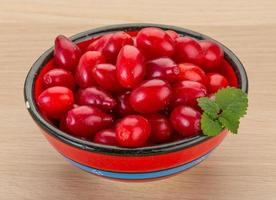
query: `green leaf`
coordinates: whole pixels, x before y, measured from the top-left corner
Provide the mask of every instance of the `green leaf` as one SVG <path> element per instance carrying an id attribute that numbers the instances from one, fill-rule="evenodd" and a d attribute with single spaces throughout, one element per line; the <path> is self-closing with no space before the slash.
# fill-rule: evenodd
<path id="1" fill-rule="evenodd" d="M 248 105 L 248 101 L 246 93 L 239 89 L 231 87 L 230 87 L 218 91 L 215 95 L 215 100 L 218 105 L 223 111 L 225 110 L 229 110 L 234 113 L 236 113 L 238 117 L 241 117 L 245 115 L 247 110 Z"/>
<path id="2" fill-rule="evenodd" d="M 222 129 L 222 124 L 216 119 L 211 118 L 209 115 L 204 112 L 201 117 L 201 127 L 204 135 L 210 136 L 214 136 L 220 133 Z"/>
<path id="3" fill-rule="evenodd" d="M 237 134 L 239 126 L 239 119 L 240 119 L 238 115 L 235 113 L 231 111 L 227 110 L 226 110 L 224 111 L 220 114 L 220 115 L 218 119 L 222 125 L 230 131 L 235 134 Z"/>
<path id="4" fill-rule="evenodd" d="M 216 102 L 206 97 L 202 97 L 197 99 L 198 104 L 204 112 L 208 114 L 208 115 L 214 119 L 215 119 L 219 116 L 217 115 L 220 110 L 219 106 L 216 103 Z"/>

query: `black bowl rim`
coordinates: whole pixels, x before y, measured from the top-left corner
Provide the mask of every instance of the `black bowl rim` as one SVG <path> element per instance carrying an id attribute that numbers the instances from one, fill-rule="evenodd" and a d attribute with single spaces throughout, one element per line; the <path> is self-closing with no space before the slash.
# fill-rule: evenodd
<path id="1" fill-rule="evenodd" d="M 34 100 L 33 92 L 34 86 L 34 80 L 41 69 L 49 60 L 53 55 L 53 46 L 40 56 L 32 66 L 27 75 L 24 86 L 24 95 L 26 106 L 33 119 L 45 132 L 67 144 L 87 151 L 100 153 L 121 156 L 146 156 L 167 153 L 181 150 L 201 143 L 211 138 L 207 136 L 202 135 L 174 142 L 154 146 L 134 148 L 125 148 L 98 144 L 80 139 L 70 135 L 60 130 L 49 123 L 41 116 Z M 194 31 L 179 27 L 169 25 L 146 23 L 129 23 L 127 24 L 120 24 L 101 27 L 82 32 L 70 37 L 71 40 L 78 43 L 109 32 L 138 30 L 147 27 L 157 27 L 166 30 L 173 30 L 182 35 L 186 35 L 200 40 L 207 39 L 218 43 L 223 49 L 225 58 L 233 67 L 238 79 L 240 87 L 244 92 L 248 93 L 248 80 L 246 72 L 241 62 L 233 52 L 221 43 L 203 34 Z"/>

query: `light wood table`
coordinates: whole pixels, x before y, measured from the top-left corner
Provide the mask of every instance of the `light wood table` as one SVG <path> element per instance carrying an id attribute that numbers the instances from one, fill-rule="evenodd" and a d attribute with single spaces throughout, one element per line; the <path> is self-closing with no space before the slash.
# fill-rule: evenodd
<path id="1" fill-rule="evenodd" d="M 276 64 L 276 0 L 238 0 L 224 1 L 218 0 L 198 1 L 170 0 L 172 1 L 152 0 L 135 1 L 121 0 L 71 1 L 67 0 L 54 1 L 19 0 L 0 0 L 0 136 L 0 200 L 19 199 L 41 200 L 56 199 L 107 199 L 111 200 L 150 199 L 229 200 L 237 199 L 248 200 L 276 200 Z M 235 136 L 230 135 L 209 159 L 189 171 L 166 180 L 147 183 L 122 183 L 101 179 L 77 169 L 69 164 L 51 147 L 40 133 L 26 110 L 23 99 L 23 82 L 28 70 L 32 64 L 41 53 L 53 44 L 54 37 L 58 34 L 70 35 L 99 26 L 129 22 L 146 22 L 170 24 L 184 27 L 204 33 L 222 42 L 237 54 L 245 66 L 250 80 L 250 104 L 248 115 L 242 120 L 239 135 Z"/>

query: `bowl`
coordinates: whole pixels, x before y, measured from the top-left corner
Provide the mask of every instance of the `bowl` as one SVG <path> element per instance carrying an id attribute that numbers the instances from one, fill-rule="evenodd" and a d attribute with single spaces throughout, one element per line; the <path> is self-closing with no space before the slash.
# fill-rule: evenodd
<path id="1" fill-rule="evenodd" d="M 36 99 L 41 89 L 41 78 L 44 73 L 53 67 L 53 47 L 42 54 L 33 65 L 28 73 L 25 81 L 24 92 L 25 101 L 27 109 L 38 126 L 48 141 L 65 159 L 78 168 L 99 176 L 118 180 L 133 181 L 143 181 L 161 179 L 179 173 L 196 165 L 207 158 L 214 149 L 220 144 L 227 134 L 226 129 L 218 135 L 214 137 L 209 137 L 202 135 L 169 143 L 153 146 L 134 148 L 125 148 L 103 145 L 79 139 L 63 132 L 42 116 L 36 104 Z M 140 28 L 149 27 L 157 27 L 165 30 L 170 29 L 175 31 L 181 35 L 186 35 L 195 38 L 199 40 L 206 39 L 213 41 L 221 45 L 225 55 L 224 66 L 220 72 L 227 77 L 231 85 L 237 87 L 241 88 L 244 92 L 248 92 L 248 82 L 246 72 L 242 64 L 234 53 L 220 43 L 205 35 L 184 28 L 172 26 L 156 24 L 121 24 L 92 29 L 75 35 L 70 38 L 73 41 L 82 49 L 86 48 L 91 41 L 100 36 L 107 33 L 119 31 L 125 31 L 134 36 Z"/>

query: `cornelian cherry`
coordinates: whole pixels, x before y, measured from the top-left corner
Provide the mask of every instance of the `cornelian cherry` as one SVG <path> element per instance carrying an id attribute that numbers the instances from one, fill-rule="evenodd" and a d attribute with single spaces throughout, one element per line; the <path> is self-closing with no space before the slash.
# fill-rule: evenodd
<path id="1" fill-rule="evenodd" d="M 109 33 L 99 37 L 99 38 L 95 40 L 91 43 L 89 45 L 87 48 L 87 51 L 100 51 L 100 53 L 109 41 L 110 38 L 112 37 L 113 33 Z"/>
<path id="2" fill-rule="evenodd" d="M 205 71 L 212 71 L 219 67 L 223 60 L 224 54 L 224 53 L 221 47 L 217 44 L 210 41 L 204 40 L 199 43 L 203 51 L 203 57 L 202 66 Z"/>
<path id="3" fill-rule="evenodd" d="M 112 129 L 106 129 L 96 133 L 93 139 L 93 142 L 101 144 L 109 145 L 114 146 L 118 145 L 118 143 L 116 139 L 116 134 L 114 130 Z"/>
<path id="4" fill-rule="evenodd" d="M 172 114 L 171 112 L 170 120 L 175 130 L 181 135 L 185 137 L 190 137 L 198 135 L 200 132 L 200 121 L 201 115 L 198 111 L 191 107 L 181 105 L 173 109 Z"/>
<path id="5" fill-rule="evenodd" d="M 150 28 L 144 28 L 139 31 L 136 38 L 137 47 L 144 53 L 146 57 L 150 58 L 163 57 L 169 57 L 173 55 L 175 47 L 174 48 L 174 43 L 172 39 L 164 30 L 158 28 L 152 27 L 148 27 Z"/>
<path id="6" fill-rule="evenodd" d="M 101 89 L 97 87 L 87 87 L 89 88 L 82 89 L 77 92 L 76 96 L 76 100 L 79 105 L 92 105 L 104 110 L 108 111 L 114 108 L 116 108 L 115 107 L 117 103 L 115 99 L 108 93 Z"/>
<path id="7" fill-rule="evenodd" d="M 119 95 L 118 96 L 117 112 L 120 116 L 124 116 L 132 114 L 135 112 L 131 106 L 130 103 L 130 96 L 131 92 L 129 91 L 126 92 Z"/>
<path id="8" fill-rule="evenodd" d="M 39 96 L 37 102 L 40 109 L 47 114 L 47 116 L 54 118 L 59 118 L 69 110 L 73 106 L 74 102 L 74 97 L 73 92 L 69 89 L 65 87 L 59 86 L 55 86 L 47 89 L 42 92 Z"/>
<path id="9" fill-rule="evenodd" d="M 81 55 L 81 51 L 77 45 L 75 44 L 65 36 L 63 35 L 58 35 L 55 40 L 54 55 L 54 60 L 57 66 L 66 70 L 73 71 L 77 65 Z"/>
<path id="10" fill-rule="evenodd" d="M 76 81 L 81 88 L 85 88 L 91 86 L 92 86 L 96 83 L 95 82 L 93 78 L 92 71 L 95 65 L 100 63 L 104 63 L 105 61 L 105 59 L 101 52 L 97 51 L 89 51 L 87 52 L 81 56 L 79 63 L 76 69 L 75 76 Z"/>
<path id="11" fill-rule="evenodd" d="M 49 71 L 45 74 L 44 73 L 43 80 L 43 84 L 45 88 L 47 88 L 55 86 L 63 86 L 68 88 L 72 90 L 75 88 L 75 83 L 73 75 L 69 72 L 63 69 L 56 68 Z"/>
<path id="12" fill-rule="evenodd" d="M 173 41 L 175 41 L 175 39 L 179 37 L 178 33 L 174 32 L 176 31 L 170 30 L 166 30 L 165 32 L 170 36 Z"/>
<path id="13" fill-rule="evenodd" d="M 141 116 L 137 115 L 129 115 L 121 120 L 116 126 L 116 138 L 119 144 L 124 147 L 140 147 L 144 145 L 148 139 L 149 138 L 151 129 L 148 120 Z"/>
<path id="14" fill-rule="evenodd" d="M 154 113 L 159 111 L 166 107 L 170 102 L 172 93 L 170 87 L 168 83 L 160 79 L 154 79 L 146 81 L 134 90 L 131 92 L 130 99 L 130 103 L 133 109 L 138 112 L 141 113 Z"/>
<path id="15" fill-rule="evenodd" d="M 173 87 L 173 101 L 174 105 L 188 105 L 197 108 L 198 104 L 197 103 L 197 98 L 206 96 L 207 95 L 207 91 L 206 87 L 202 84 L 198 82 L 192 81 L 178 81 Z"/>
<path id="16" fill-rule="evenodd" d="M 197 40 L 194 39 L 186 36 L 187 37 L 178 37 L 176 40 L 175 47 L 176 49 L 175 58 L 177 62 L 186 62 L 195 64 L 200 66 L 202 64 L 203 58 L 203 52 L 201 47 Z"/>
<path id="17" fill-rule="evenodd" d="M 118 57 L 119 52 L 123 46 L 128 45 L 133 45 L 133 41 L 131 36 L 126 33 L 122 31 L 114 33 L 112 36 L 111 36 L 106 44 L 102 50 L 103 55 L 105 56 L 108 62 L 112 63 L 116 63 L 117 55 Z"/>
<path id="18" fill-rule="evenodd" d="M 149 79 L 158 78 L 172 82 L 176 79 L 179 73 L 179 69 L 177 65 L 173 60 L 169 58 L 163 57 L 164 58 L 159 58 L 148 61 L 146 65 L 147 71 L 147 73 L 146 78 Z"/>
<path id="19" fill-rule="evenodd" d="M 227 87 L 229 84 L 226 78 L 220 74 L 216 73 L 211 73 L 207 74 L 208 85 L 207 83 L 207 85 L 209 93 L 214 93 L 218 91 L 220 89 Z"/>
<path id="20" fill-rule="evenodd" d="M 114 33 L 105 35 L 90 44 L 87 49 L 90 51 L 98 51 L 102 52 L 105 57 L 107 62 L 114 63 L 115 63 L 119 52 L 122 47 L 126 45 L 133 45 L 133 41 L 131 36 L 125 32 L 121 31 Z"/>
<path id="21" fill-rule="evenodd" d="M 111 64 L 104 63 L 102 64 L 97 64 L 92 70 L 93 78 L 98 85 L 104 89 L 113 92 L 117 92 L 122 91 L 122 87 L 119 83 L 116 76 L 116 66 L 115 66 Z"/>
<path id="22" fill-rule="evenodd" d="M 68 113 L 66 119 L 66 123 L 68 128 L 74 136 L 81 137 L 89 137 L 93 136 L 93 134 L 103 129 L 108 128 L 112 125 L 113 121 L 113 117 L 110 115 L 105 113 L 99 109 L 93 106 L 79 106 L 79 107 L 71 109 Z"/>
<path id="23" fill-rule="evenodd" d="M 144 57 L 140 51 L 135 47 L 134 46 L 126 45 L 121 50 L 117 58 L 117 65 L 116 63 L 117 71 L 116 69 L 117 78 L 119 82 L 123 87 L 128 88 L 133 88 L 139 84 L 143 79 L 145 75 L 146 70 L 145 68 Z"/>
<path id="24" fill-rule="evenodd" d="M 199 82 L 205 85 L 206 84 L 206 80 L 207 78 L 205 72 L 199 67 L 198 66 L 191 63 L 182 63 L 178 65 L 180 72 L 178 76 L 178 80 L 187 80 Z"/>
<path id="25" fill-rule="evenodd" d="M 150 140 L 155 143 L 163 143 L 169 141 L 172 136 L 173 132 L 172 126 L 171 125 L 168 119 L 164 116 L 160 114 L 152 114 L 145 117 L 147 118 L 149 122 L 151 127 L 151 131 Z"/>

